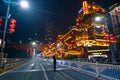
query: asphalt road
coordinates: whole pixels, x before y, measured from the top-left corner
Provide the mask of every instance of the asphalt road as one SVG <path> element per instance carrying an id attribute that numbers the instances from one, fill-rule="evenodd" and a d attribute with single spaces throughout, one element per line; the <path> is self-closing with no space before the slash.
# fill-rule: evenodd
<path id="1" fill-rule="evenodd" d="M 34 59 L 27 63 L 22 65 L 22 66 L 19 67 L 14 69 L 1 74 L 0 75 L 0 80 L 97 80 L 99 79 L 86 75 L 81 73 L 75 70 L 71 69 L 58 65 L 57 66 L 57 70 L 55 73 L 53 70 L 53 66 L 52 62 L 48 62 L 44 60 L 40 59 Z"/>

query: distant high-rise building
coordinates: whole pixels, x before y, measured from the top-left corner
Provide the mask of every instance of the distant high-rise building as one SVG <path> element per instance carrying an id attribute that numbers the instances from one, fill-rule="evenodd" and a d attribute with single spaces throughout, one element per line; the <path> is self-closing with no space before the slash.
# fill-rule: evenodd
<path id="1" fill-rule="evenodd" d="M 49 22 L 48 21 L 45 25 L 45 43 L 53 42 L 54 40 L 53 29 L 53 25 L 54 27 L 53 23 Z"/>
<path id="2" fill-rule="evenodd" d="M 116 41 L 117 47 L 120 51 L 120 4 L 117 3 L 115 4 L 110 7 L 109 8 L 110 11 L 109 12 L 111 17 L 113 29 Z"/>

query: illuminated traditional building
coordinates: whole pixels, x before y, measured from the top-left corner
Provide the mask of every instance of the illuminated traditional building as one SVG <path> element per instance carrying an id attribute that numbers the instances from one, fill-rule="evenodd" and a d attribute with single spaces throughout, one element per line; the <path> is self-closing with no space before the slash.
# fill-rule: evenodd
<path id="1" fill-rule="evenodd" d="M 83 1 L 83 5 L 82 7 L 79 11 L 79 13 L 76 19 L 76 25 L 72 27 L 72 29 L 64 35 L 58 37 L 57 42 L 58 43 L 61 45 L 63 45 L 65 49 L 65 51 L 64 55 L 66 56 L 73 55 L 77 55 L 79 57 L 83 58 L 87 58 L 91 59 L 95 57 L 101 57 L 105 58 L 109 60 L 109 59 L 111 55 L 110 53 L 111 53 L 109 49 L 110 43 L 108 32 L 109 32 L 107 27 L 105 17 L 104 19 L 104 14 L 106 11 L 105 9 L 100 7 L 100 6 L 93 2 L 91 3 L 87 3 L 87 0 L 85 0 Z M 97 16 L 101 17 L 101 21 L 98 21 L 100 22 L 95 21 L 95 17 L 97 17 Z"/>

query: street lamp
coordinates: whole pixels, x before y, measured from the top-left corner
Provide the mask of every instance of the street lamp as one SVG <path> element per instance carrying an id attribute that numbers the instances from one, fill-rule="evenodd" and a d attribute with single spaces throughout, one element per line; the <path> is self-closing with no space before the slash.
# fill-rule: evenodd
<path id="1" fill-rule="evenodd" d="M 3 2 L 7 3 L 7 11 L 5 19 L 5 24 L 4 28 L 2 41 L 1 46 L 0 59 L 0 69 L 3 65 L 3 59 L 4 55 L 3 51 L 4 47 L 5 43 L 4 45 L 5 41 L 5 39 L 7 26 L 9 14 L 10 9 L 10 5 L 13 4 L 19 4 L 15 2 L 13 2 L 10 0 L 3 0 Z M 25 6 L 24 7 L 26 6 L 27 7 L 28 7 L 28 3 L 26 2 L 27 3 L 24 2 L 20 2 L 23 4 L 24 3 Z"/>
<path id="2" fill-rule="evenodd" d="M 95 20 L 98 24 L 104 24 L 103 31 L 106 30 L 108 32 L 109 32 L 107 24 L 107 19 L 103 16 L 97 16 L 96 15 Z M 101 27 L 99 26 L 95 26 L 99 28 Z M 107 29 L 104 29 L 105 28 Z"/>
<path id="3" fill-rule="evenodd" d="M 100 15 L 99 17 L 98 15 L 96 18 L 95 16 L 95 21 L 100 21 L 101 19 Z"/>
<path id="4" fill-rule="evenodd" d="M 28 8 L 29 6 L 28 7 L 28 2 L 26 1 L 21 1 L 20 4 L 23 8 Z"/>
<path id="5" fill-rule="evenodd" d="M 36 45 L 36 42 L 32 42 L 32 45 Z"/>

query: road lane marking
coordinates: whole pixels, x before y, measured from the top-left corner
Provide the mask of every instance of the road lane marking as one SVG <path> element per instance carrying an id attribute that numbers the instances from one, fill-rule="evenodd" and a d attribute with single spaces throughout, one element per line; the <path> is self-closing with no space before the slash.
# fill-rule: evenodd
<path id="1" fill-rule="evenodd" d="M 29 66 L 34 66 L 34 63 L 33 63 Z"/>
<path id="2" fill-rule="evenodd" d="M 47 65 L 51 65 L 53 64 L 47 63 Z"/>
<path id="3" fill-rule="evenodd" d="M 61 78 L 63 78 L 60 80 L 66 80 L 65 77 L 64 77 L 59 73 L 55 73 Z"/>
<path id="4" fill-rule="evenodd" d="M 28 80 L 31 74 L 31 71 L 27 76 L 25 80 Z"/>
<path id="5" fill-rule="evenodd" d="M 44 68 L 42 64 L 40 62 L 40 65 L 42 69 L 46 80 L 48 80 L 48 78 Z"/>
<path id="6" fill-rule="evenodd" d="M 62 74 L 70 80 L 75 80 L 70 76 L 68 75 L 63 72 L 59 72 Z"/>
<path id="7" fill-rule="evenodd" d="M 54 80 L 57 80 L 56 76 L 55 78 L 54 76 Z"/>
<path id="8" fill-rule="evenodd" d="M 1 76 L 11 71 L 7 71 L 0 74 L 0 76 Z"/>
<path id="9" fill-rule="evenodd" d="M 30 77 L 32 71 L 30 71 L 25 80 L 28 80 Z M 33 68 L 35 64 L 35 60 L 32 64 L 29 65 Z M 25 71 L 26 73 L 26 70 Z"/>
<path id="10" fill-rule="evenodd" d="M 64 70 L 69 68 L 56 68 L 56 70 Z"/>
<path id="11" fill-rule="evenodd" d="M 43 71 L 42 69 L 34 69 L 32 70 L 23 70 L 11 71 L 8 73 L 15 73 L 18 72 L 16 73 L 21 72 L 32 72 Z M 69 68 L 57 68 L 56 70 L 58 71 L 67 69 Z M 51 69 L 47 69 L 44 71 L 53 71 L 53 68 L 49 68 Z"/>

